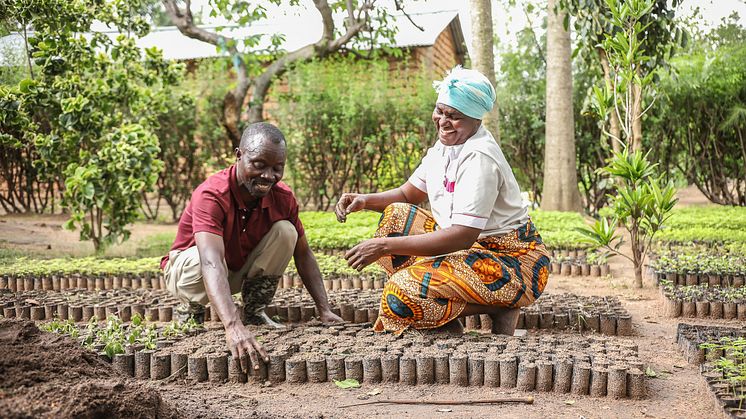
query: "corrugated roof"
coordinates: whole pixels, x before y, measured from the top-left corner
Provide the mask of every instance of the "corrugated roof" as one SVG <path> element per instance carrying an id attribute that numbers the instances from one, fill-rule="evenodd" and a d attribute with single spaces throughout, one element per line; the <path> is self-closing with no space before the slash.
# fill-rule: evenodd
<path id="1" fill-rule="evenodd" d="M 457 19 L 455 25 L 451 25 L 451 29 L 455 31 L 457 41 L 463 42 L 463 36 L 458 18 L 458 12 L 453 10 L 410 14 L 413 21 L 425 31 L 418 30 L 404 15 L 392 16 L 391 24 L 398 29 L 395 39 L 395 46 L 400 47 L 429 46 L 433 45 L 439 34 L 450 25 L 453 20 Z M 243 28 L 233 27 L 223 27 L 222 34 L 237 39 L 243 39 L 253 35 L 278 33 L 286 36 L 281 48 L 288 51 L 293 51 L 318 40 L 323 32 L 319 18 L 310 23 L 306 17 L 300 24 L 298 18 L 303 18 L 296 16 L 277 19 L 273 19 L 271 24 L 258 24 Z M 137 40 L 137 45 L 142 48 L 156 47 L 163 49 L 164 58 L 182 60 L 221 56 L 214 45 L 183 36 L 176 27 L 160 27 L 154 29 L 146 36 Z M 22 38 L 20 34 L 15 33 L 0 39 L 0 53 L 9 49 L 15 50 L 23 48 Z M 117 37 L 119 31 L 101 31 L 113 39 Z M 258 48 L 266 48 L 269 44 L 268 36 L 263 39 Z M 209 30 L 217 30 L 216 26 L 204 26 Z"/>

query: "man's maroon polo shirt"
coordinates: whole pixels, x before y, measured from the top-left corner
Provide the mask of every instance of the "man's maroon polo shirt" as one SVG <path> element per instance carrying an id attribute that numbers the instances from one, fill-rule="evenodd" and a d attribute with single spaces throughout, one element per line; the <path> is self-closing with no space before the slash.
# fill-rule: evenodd
<path id="1" fill-rule="evenodd" d="M 190 201 L 180 218 L 176 238 L 170 250 L 183 250 L 196 245 L 194 235 L 198 232 L 209 232 L 223 237 L 225 249 L 225 258 L 229 271 L 239 271 L 250 253 L 267 233 L 275 222 L 288 219 L 295 226 L 299 239 L 304 233 L 304 228 L 298 216 L 298 205 L 290 188 L 282 182 L 278 182 L 254 209 L 248 210 L 240 198 L 235 166 L 231 166 L 211 176 L 194 190 Z M 160 261 L 162 270 L 168 259 L 168 254 Z"/>

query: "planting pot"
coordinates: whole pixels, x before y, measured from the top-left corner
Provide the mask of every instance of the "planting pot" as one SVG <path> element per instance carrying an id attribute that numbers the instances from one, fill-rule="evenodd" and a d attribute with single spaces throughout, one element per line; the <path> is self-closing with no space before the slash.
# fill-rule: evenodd
<path id="1" fill-rule="evenodd" d="M 468 381 L 470 386 L 480 386 L 484 385 L 484 356 L 480 353 L 471 353 L 468 357 L 468 362 L 467 366 L 468 370 Z"/>
<path id="2" fill-rule="evenodd" d="M 500 388 L 515 388 L 517 384 L 517 379 L 518 367 L 517 358 L 513 355 L 503 355 L 500 360 Z"/>
<path id="3" fill-rule="evenodd" d="M 57 312 L 57 304 L 47 304 L 44 306 L 45 312 L 45 318 L 48 319 L 52 319 L 56 316 Z"/>
<path id="4" fill-rule="evenodd" d="M 395 354 L 386 354 L 381 357 L 382 375 L 382 383 L 394 383 L 399 382 L 399 357 Z"/>
<path id="5" fill-rule="evenodd" d="M 454 353 L 449 358 L 449 367 L 450 383 L 451 385 L 466 386 L 468 385 L 468 357 L 462 353 Z"/>
<path id="6" fill-rule="evenodd" d="M 15 318 L 16 316 L 16 311 L 15 307 L 4 307 L 3 310 L 3 316 L 6 318 Z"/>
<path id="7" fill-rule="evenodd" d="M 600 332 L 600 316 L 597 314 L 589 314 L 584 317 L 584 324 L 587 329 L 596 332 Z"/>
<path id="8" fill-rule="evenodd" d="M 206 359 L 207 365 L 208 378 L 211 383 L 225 383 L 228 379 L 228 357 L 224 354 L 215 354 L 211 355 L 208 355 Z"/>
<path id="9" fill-rule="evenodd" d="M 433 356 L 434 372 L 434 379 L 436 384 L 448 384 L 450 381 L 449 362 L 448 357 L 448 353 L 440 352 Z"/>
<path id="10" fill-rule="evenodd" d="M 145 320 L 149 319 L 151 321 L 159 321 L 159 312 L 157 307 L 147 307 L 145 311 Z M 107 310 L 108 312 L 108 308 L 107 306 Z"/>
<path id="11" fill-rule="evenodd" d="M 685 285 L 688 286 L 693 286 L 698 285 L 698 278 L 697 274 L 691 273 L 687 273 L 685 277 Z"/>
<path id="12" fill-rule="evenodd" d="M 82 311 L 82 320 L 85 322 L 89 321 L 95 314 L 94 307 L 89 305 L 84 305 Z"/>
<path id="13" fill-rule="evenodd" d="M 82 321 L 83 314 L 82 307 L 78 305 L 74 306 L 69 306 L 68 313 L 68 318 L 74 321 L 74 322 L 78 322 Z"/>
<path id="14" fill-rule="evenodd" d="M 525 313 L 525 321 L 524 319 L 526 329 L 537 329 L 539 324 L 539 313 L 534 311 L 528 311 L 526 312 Z"/>
<path id="15" fill-rule="evenodd" d="M 591 369 L 590 365 L 584 362 L 576 362 L 573 367 L 573 373 L 570 393 L 577 395 L 585 395 L 589 394 L 590 381 L 591 375 Z"/>
<path id="16" fill-rule="evenodd" d="M 627 368 L 621 365 L 614 365 L 609 367 L 607 381 L 607 396 L 617 399 L 625 398 L 627 393 Z"/>
<path id="17" fill-rule="evenodd" d="M 550 361 L 544 360 L 540 360 L 536 362 L 536 370 L 535 389 L 538 391 L 548 392 L 552 391 L 553 387 L 553 365 Z"/>
<path id="18" fill-rule="evenodd" d="M 307 380 L 307 368 L 305 359 L 295 356 L 288 359 L 285 363 L 285 375 L 287 383 L 305 383 Z"/>
<path id="19" fill-rule="evenodd" d="M 483 371 L 483 382 L 484 386 L 489 387 L 499 387 L 500 383 L 500 359 L 498 355 L 494 353 L 487 353 L 484 358 Z"/>
<path id="20" fill-rule="evenodd" d="M 101 305 L 94 305 L 93 308 L 94 314 L 97 318 L 99 320 L 105 320 L 107 316 L 106 315 L 106 307 Z"/>
<path id="21" fill-rule="evenodd" d="M 350 322 L 354 322 L 354 306 L 351 304 L 347 303 L 343 303 L 339 305 L 342 319 L 345 321 Z"/>
<path id="22" fill-rule="evenodd" d="M 542 329 L 551 329 L 554 325 L 554 313 L 550 312 L 541 312 L 539 316 L 539 328 Z"/>
<path id="23" fill-rule="evenodd" d="M 112 361 L 112 365 L 114 369 L 122 374 L 132 377 L 134 376 L 134 354 L 115 354 Z"/>
<path id="24" fill-rule="evenodd" d="M 135 378 L 140 379 L 149 379 L 151 374 L 150 373 L 151 359 L 153 352 L 152 350 L 142 350 L 134 354 L 135 362 Z"/>
<path id="25" fill-rule="evenodd" d="M 40 306 L 32 306 L 30 309 L 30 316 L 31 320 L 35 320 L 39 321 L 45 319 L 45 311 L 44 307 Z"/>
<path id="26" fill-rule="evenodd" d="M 681 313 L 682 317 L 697 317 L 697 305 L 693 302 L 695 301 L 683 301 L 681 304 Z"/>
<path id="27" fill-rule="evenodd" d="M 34 278 L 30 277 L 25 277 L 24 280 L 24 291 L 33 291 L 35 288 L 35 282 Z"/>
<path id="28" fill-rule="evenodd" d="M 150 374 L 150 378 L 154 380 L 159 380 L 164 379 L 170 376 L 171 372 L 171 354 L 166 354 L 156 353 L 151 356 Z"/>
<path id="29" fill-rule="evenodd" d="M 723 304 L 723 318 L 727 320 L 731 320 L 736 318 L 737 316 L 737 303 L 733 302 L 727 302 Z"/>
<path id="30" fill-rule="evenodd" d="M 324 358 L 319 356 L 320 357 L 313 357 L 306 361 L 307 374 L 307 378 L 308 382 L 315 383 L 327 382 L 327 374 L 326 363 Z M 363 375 L 366 375 L 365 371 Z M 364 367 L 365 369 L 365 362 Z"/>
<path id="31" fill-rule="evenodd" d="M 479 319 L 478 315 L 472 315 L 464 317 L 465 327 L 466 330 L 478 330 L 479 328 Z"/>
<path id="32" fill-rule="evenodd" d="M 582 263 L 581 266 L 581 275 L 584 276 L 589 276 L 590 274 L 590 265 L 587 263 Z"/>
<path id="33" fill-rule="evenodd" d="M 561 271 L 561 263 L 555 262 L 551 262 L 550 267 L 551 274 L 552 273 L 556 275 L 559 275 Z"/>
<path id="34" fill-rule="evenodd" d="M 44 276 L 42 279 L 42 289 L 46 291 L 50 291 L 53 290 L 53 284 L 52 277 L 50 276 Z"/>
<path id="35" fill-rule="evenodd" d="M 534 391 L 536 384 L 536 374 L 537 368 L 535 364 L 530 362 L 521 362 L 518 367 L 517 375 L 516 388 L 521 391 Z"/>
<path id="36" fill-rule="evenodd" d="M 553 391 L 559 393 L 567 393 L 571 391 L 572 380 L 573 364 L 571 360 L 567 359 L 556 359 L 554 366 L 554 380 Z"/>
<path id="37" fill-rule="evenodd" d="M 268 369 L 268 377 L 270 382 L 274 384 L 280 383 L 286 380 L 286 362 L 288 357 L 288 353 L 284 351 L 273 353 L 270 357 L 270 361 Z"/>
<path id="38" fill-rule="evenodd" d="M 294 304 L 293 305 L 289 305 L 287 309 L 288 316 L 287 317 L 288 322 L 292 323 L 296 323 L 300 322 L 301 318 L 301 309 L 300 305 Z"/>
<path id="39" fill-rule="evenodd" d="M 607 382 L 608 374 L 606 368 L 602 367 L 596 367 L 594 366 L 591 371 L 591 377 L 589 393 L 591 397 L 602 397 L 606 396 L 607 392 Z"/>
<path id="40" fill-rule="evenodd" d="M 608 312 L 600 314 L 600 332 L 605 335 L 612 335 L 610 336 L 616 335 L 616 317 L 614 313 L 609 313 Z"/>
<path id="41" fill-rule="evenodd" d="M 240 361 L 229 354 L 228 359 L 228 381 L 231 383 L 247 383 L 247 375 L 241 368 Z"/>
<path id="42" fill-rule="evenodd" d="M 131 321 L 131 317 L 132 313 L 131 307 L 128 305 L 120 305 L 119 307 L 118 305 L 118 310 L 120 319 L 124 322 L 128 322 Z"/>
<path id="43" fill-rule="evenodd" d="M 617 321 L 616 332 L 618 336 L 631 336 L 633 331 L 632 321 L 632 317 L 628 314 L 622 314 L 617 317 Z"/>
<path id="44" fill-rule="evenodd" d="M 633 368 L 627 371 L 627 387 L 626 391 L 629 398 L 636 399 L 643 399 L 646 393 L 645 380 L 645 375 L 641 369 Z"/>
<path id="45" fill-rule="evenodd" d="M 315 306 L 311 305 L 305 305 L 301 307 L 301 321 L 306 322 L 312 320 L 315 314 Z"/>
<path id="46" fill-rule="evenodd" d="M 609 266 L 606 262 L 605 264 L 600 265 L 600 275 L 604 277 L 610 275 L 610 264 Z"/>
<path id="47" fill-rule="evenodd" d="M 133 277 L 131 280 L 131 288 L 134 289 L 140 289 L 141 287 L 141 279 L 138 277 Z"/>
<path id="48" fill-rule="evenodd" d="M 187 377 L 191 380 L 198 382 L 203 382 L 208 380 L 208 375 L 206 358 L 203 356 L 189 356 L 187 362 L 188 368 Z"/>
<path id="49" fill-rule="evenodd" d="M 379 309 L 377 308 L 369 308 L 367 311 L 368 321 L 374 324 L 375 324 L 378 318 L 379 314 Z"/>
<path id="50" fill-rule="evenodd" d="M 171 374 L 175 377 L 179 378 L 183 378 L 187 376 L 188 364 L 188 355 L 184 353 L 172 353 L 170 361 L 171 362 L 170 367 Z M 240 370 L 240 364 L 239 367 Z"/>
<path id="51" fill-rule="evenodd" d="M 162 307 L 158 307 L 158 317 L 159 321 L 164 322 L 168 322 L 172 321 L 173 313 L 173 307 L 167 306 L 160 306 Z"/>
<path id="52" fill-rule="evenodd" d="M 572 264 L 568 262 L 563 262 L 561 265 L 560 271 L 560 275 L 565 276 L 570 276 L 572 272 Z"/>
<path id="53" fill-rule="evenodd" d="M 382 380 L 382 366 L 380 357 L 377 355 L 368 355 L 363 358 L 362 362 L 363 368 L 363 378 L 365 383 L 380 383 Z M 419 378 L 419 371 L 418 373 L 418 380 Z M 419 369 L 419 362 L 418 367 Z"/>
<path id="54" fill-rule="evenodd" d="M 353 320 L 354 323 L 364 323 L 368 322 L 368 310 L 366 309 L 360 309 L 356 308 L 354 311 Z"/>
<path id="55" fill-rule="evenodd" d="M 601 268 L 599 265 L 595 265 L 595 264 L 590 266 L 590 275 L 593 277 L 597 277 L 601 276 Z"/>
<path id="56" fill-rule="evenodd" d="M 664 301 L 664 316 L 670 318 L 675 318 L 681 316 L 682 310 L 682 301 L 666 297 Z"/>
<path id="57" fill-rule="evenodd" d="M 714 274 L 708 274 L 707 277 L 707 281 L 709 288 L 713 288 L 721 285 L 721 280 L 720 275 Z"/>
<path id="58" fill-rule="evenodd" d="M 572 264 L 571 267 L 571 275 L 574 276 L 580 276 L 582 271 L 581 266 L 578 264 Z"/>
<path id="59" fill-rule="evenodd" d="M 345 368 L 344 357 L 337 355 L 333 355 L 326 358 L 327 370 L 327 374 L 329 381 L 341 381 L 346 379 L 345 372 Z"/>
<path id="60" fill-rule="evenodd" d="M 67 304 L 68 303 L 59 303 L 57 306 L 57 313 L 61 320 L 67 320 L 68 318 L 69 312 L 69 308 Z"/>
<path id="61" fill-rule="evenodd" d="M 412 385 L 417 385 L 416 363 L 416 359 L 409 355 L 403 355 L 399 360 L 399 376 L 400 382 L 405 384 Z"/>
<path id="62" fill-rule="evenodd" d="M 709 315 L 709 311 L 710 305 L 709 301 L 696 301 L 695 304 L 696 313 L 696 317 L 701 318 L 707 317 Z"/>
<path id="63" fill-rule="evenodd" d="M 738 303 L 737 304 L 737 318 L 740 320 L 746 320 L 746 301 L 742 301 Z"/>

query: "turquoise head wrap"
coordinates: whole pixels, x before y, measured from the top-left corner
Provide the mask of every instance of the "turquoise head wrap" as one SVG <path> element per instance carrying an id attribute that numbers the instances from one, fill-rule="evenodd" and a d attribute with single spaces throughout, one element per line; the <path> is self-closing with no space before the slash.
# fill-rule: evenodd
<path id="1" fill-rule="evenodd" d="M 496 98 L 495 90 L 489 80 L 482 74 L 475 70 L 462 68 L 460 65 L 452 69 L 442 81 L 437 81 L 433 82 L 433 86 L 436 90 L 438 94 L 437 102 L 454 108 L 466 115 L 472 118 L 481 120 L 487 112 L 491 111 Z"/>

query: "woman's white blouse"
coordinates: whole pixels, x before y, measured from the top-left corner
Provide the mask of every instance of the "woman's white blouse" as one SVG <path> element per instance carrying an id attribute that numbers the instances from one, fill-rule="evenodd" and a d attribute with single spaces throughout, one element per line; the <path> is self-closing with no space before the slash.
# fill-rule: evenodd
<path id="1" fill-rule="evenodd" d="M 414 186 L 427 193 L 435 220 L 441 228 L 459 225 L 482 229 L 481 237 L 500 235 L 517 228 L 528 221 L 528 207 L 523 203 L 519 187 L 511 169 L 497 143 L 489 131 L 481 125 L 476 133 L 461 145 L 447 146 L 438 141 L 429 150 L 419 166 L 408 180 Z"/>

